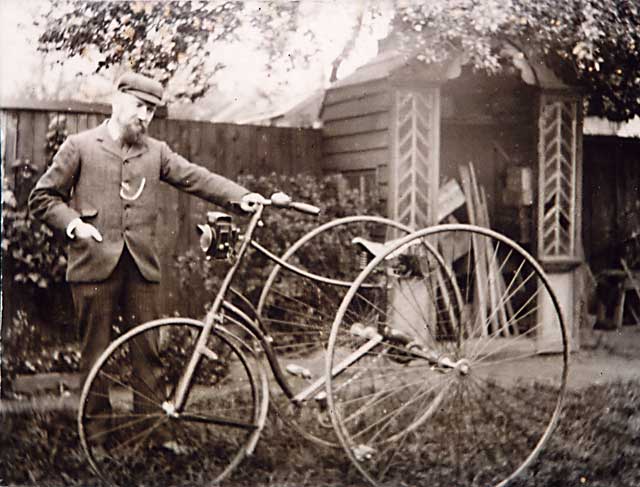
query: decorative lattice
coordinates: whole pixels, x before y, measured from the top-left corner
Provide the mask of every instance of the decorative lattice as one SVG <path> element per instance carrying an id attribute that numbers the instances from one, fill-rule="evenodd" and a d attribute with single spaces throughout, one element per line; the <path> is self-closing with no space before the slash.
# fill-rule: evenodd
<path id="1" fill-rule="evenodd" d="M 439 92 L 435 89 L 426 92 L 400 90 L 396 91 L 395 130 L 395 155 L 392 169 L 393 175 L 393 218 L 417 229 L 434 223 L 434 202 L 437 197 L 437 184 L 439 176 L 439 140 Z"/>
<path id="2" fill-rule="evenodd" d="M 578 104 L 576 100 L 558 97 L 542 97 L 539 122 L 539 204 L 538 249 L 540 258 L 551 258 L 574 257 L 576 253 L 576 237 L 577 133 L 577 110 Z"/>

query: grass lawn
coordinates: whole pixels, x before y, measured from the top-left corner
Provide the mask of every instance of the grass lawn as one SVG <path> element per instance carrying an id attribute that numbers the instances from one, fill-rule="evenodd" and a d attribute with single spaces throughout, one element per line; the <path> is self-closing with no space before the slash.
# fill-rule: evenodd
<path id="1" fill-rule="evenodd" d="M 594 386 L 576 391 L 569 391 L 560 425 L 539 459 L 523 478 L 517 480 L 513 485 L 530 487 L 563 486 L 636 487 L 640 485 L 640 381 Z M 0 485 L 29 486 L 77 486 L 100 485 L 89 470 L 79 449 L 74 418 L 67 413 L 31 413 L 7 414 L 0 417 Z M 253 456 L 244 462 L 224 485 L 248 487 L 366 486 L 341 450 L 325 449 L 307 442 L 288 429 L 273 414 Z M 388 485 L 396 487 L 412 485 L 400 478 L 389 481 Z M 439 487 L 429 482 L 428 487 Z"/>

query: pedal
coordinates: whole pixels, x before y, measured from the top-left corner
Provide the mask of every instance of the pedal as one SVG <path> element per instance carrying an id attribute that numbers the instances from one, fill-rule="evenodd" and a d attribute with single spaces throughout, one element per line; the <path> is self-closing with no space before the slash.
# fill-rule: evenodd
<path id="1" fill-rule="evenodd" d="M 359 322 L 355 322 L 350 328 L 350 332 L 352 335 L 364 338 L 369 339 L 375 338 L 379 336 L 379 334 L 375 328 L 371 326 L 365 326 Z"/>
<path id="2" fill-rule="evenodd" d="M 327 395 L 326 391 L 321 391 L 321 392 L 317 394 L 314 398 L 315 401 L 319 408 L 323 411 L 327 409 L 328 402 L 327 399 Z"/>
<path id="3" fill-rule="evenodd" d="M 309 380 L 313 378 L 311 371 L 297 364 L 292 364 L 287 365 L 285 369 L 288 373 L 294 376 L 303 378 Z"/>

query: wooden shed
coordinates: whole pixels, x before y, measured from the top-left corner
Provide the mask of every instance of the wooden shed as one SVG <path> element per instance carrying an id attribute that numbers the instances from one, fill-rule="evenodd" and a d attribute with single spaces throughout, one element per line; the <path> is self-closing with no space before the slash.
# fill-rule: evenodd
<path id="1" fill-rule="evenodd" d="M 394 50 L 387 50 L 326 91 L 320 115 L 323 125 L 323 164 L 326 171 L 339 172 L 363 189 L 378 186 L 385 198 L 388 216 L 417 228 L 437 223 L 438 190 L 448 179 L 459 178 L 460 167 L 472 163 L 487 194 L 487 204 L 493 227 L 514 238 L 531 251 L 545 267 L 558 294 L 568 323 L 578 327 L 583 301 L 578 268 L 585 259 L 581 241 L 582 96 L 578 90 L 564 84 L 545 66 L 519 62 L 499 76 L 476 73 L 464 66 L 460 58 L 436 66 L 410 60 Z M 544 312 L 549 303 L 539 303 Z"/>

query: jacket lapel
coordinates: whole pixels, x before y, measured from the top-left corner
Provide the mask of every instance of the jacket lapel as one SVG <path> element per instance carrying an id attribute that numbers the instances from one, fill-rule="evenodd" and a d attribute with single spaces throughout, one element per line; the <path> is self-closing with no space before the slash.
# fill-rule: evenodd
<path id="1" fill-rule="evenodd" d="M 111 137 L 109 133 L 107 128 L 107 124 L 108 120 L 105 120 L 98 128 L 96 136 L 97 141 L 100 143 L 101 148 L 117 158 L 121 159 L 123 155 L 120 147 Z"/>

